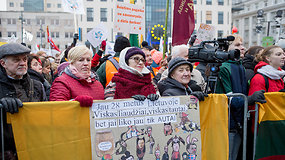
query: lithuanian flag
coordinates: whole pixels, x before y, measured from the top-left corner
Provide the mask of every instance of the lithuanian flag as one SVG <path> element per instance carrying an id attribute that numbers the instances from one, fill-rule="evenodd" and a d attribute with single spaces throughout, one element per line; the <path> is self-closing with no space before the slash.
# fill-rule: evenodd
<path id="1" fill-rule="evenodd" d="M 259 105 L 259 126 L 257 139 L 256 150 L 256 154 L 255 159 L 260 160 L 274 160 L 279 159 L 277 160 L 285 159 L 285 136 L 284 138 L 285 130 L 285 93 L 275 92 L 277 93 L 266 93 L 265 95 L 267 103 Z"/>

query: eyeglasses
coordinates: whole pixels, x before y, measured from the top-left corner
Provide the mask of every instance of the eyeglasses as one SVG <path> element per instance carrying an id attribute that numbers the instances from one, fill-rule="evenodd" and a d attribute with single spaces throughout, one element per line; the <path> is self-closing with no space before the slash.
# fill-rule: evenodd
<path id="1" fill-rule="evenodd" d="M 131 58 L 133 57 L 129 58 L 129 59 L 133 59 L 136 63 L 139 63 L 141 61 L 144 63 L 147 61 L 143 58 L 135 57 Z"/>

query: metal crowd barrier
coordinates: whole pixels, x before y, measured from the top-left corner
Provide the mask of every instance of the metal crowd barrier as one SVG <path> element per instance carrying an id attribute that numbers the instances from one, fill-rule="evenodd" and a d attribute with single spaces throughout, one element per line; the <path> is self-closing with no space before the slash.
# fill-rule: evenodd
<path id="1" fill-rule="evenodd" d="M 231 94 L 227 94 L 228 99 L 229 98 L 234 97 L 242 97 L 244 100 L 244 119 L 243 124 L 244 122 L 243 127 L 243 139 L 242 146 L 243 150 L 242 154 L 243 152 L 242 159 L 245 160 L 246 160 L 246 153 L 247 137 L 247 118 L 250 116 L 248 112 L 248 101 L 247 96 L 243 95 L 245 94 L 237 93 L 233 93 Z M 229 104 L 229 127 L 230 125 L 230 102 Z M 229 128 L 230 130 L 230 127 Z"/>

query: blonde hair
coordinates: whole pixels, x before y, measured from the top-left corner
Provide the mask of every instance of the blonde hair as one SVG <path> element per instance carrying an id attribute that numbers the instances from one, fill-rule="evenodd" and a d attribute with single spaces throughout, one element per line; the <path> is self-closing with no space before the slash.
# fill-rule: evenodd
<path id="1" fill-rule="evenodd" d="M 243 42 L 243 39 L 240 35 L 236 34 L 231 34 L 233 35 L 229 35 L 226 37 L 231 36 L 235 37 L 235 40 L 233 41 L 229 41 L 229 45 L 230 45 L 234 42 L 239 40 L 239 41 Z"/>
<path id="2" fill-rule="evenodd" d="M 283 49 L 280 47 L 275 45 L 271 45 L 273 46 L 270 46 L 264 49 L 260 56 L 260 59 L 265 62 L 268 63 L 270 63 L 265 59 L 268 57 L 272 54 L 274 53 L 273 50 L 274 49 L 278 48 Z"/>
<path id="3" fill-rule="evenodd" d="M 92 53 L 86 46 L 82 45 L 80 46 L 78 46 L 71 48 L 69 52 L 68 53 L 68 60 L 70 63 L 74 63 L 76 61 L 82 56 L 87 53 L 90 54 L 91 58 L 92 57 Z"/>

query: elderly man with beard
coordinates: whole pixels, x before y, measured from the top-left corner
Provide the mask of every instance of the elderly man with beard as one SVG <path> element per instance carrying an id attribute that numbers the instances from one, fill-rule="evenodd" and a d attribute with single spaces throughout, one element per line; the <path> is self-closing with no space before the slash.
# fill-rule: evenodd
<path id="1" fill-rule="evenodd" d="M 7 124 L 6 119 L 6 112 L 13 114 L 19 112 L 19 107 L 23 106 L 22 102 L 36 102 L 43 101 L 47 100 L 42 84 L 38 81 L 34 80 L 33 81 L 27 73 L 28 66 L 27 65 L 27 56 L 30 52 L 30 49 L 20 44 L 14 43 L 10 43 L 0 46 L 0 89 L 0 103 L 4 111 L 3 118 L 1 114 L 1 117 L 4 122 L 4 140 L 5 144 L 4 148 L 5 150 L 4 154 L 6 159 L 15 159 L 17 156 L 16 151 L 11 124 Z M 2 152 L 2 145 L 1 150 Z"/>

